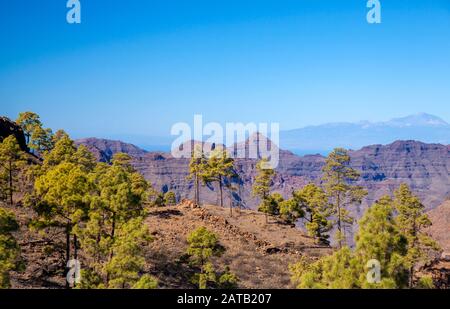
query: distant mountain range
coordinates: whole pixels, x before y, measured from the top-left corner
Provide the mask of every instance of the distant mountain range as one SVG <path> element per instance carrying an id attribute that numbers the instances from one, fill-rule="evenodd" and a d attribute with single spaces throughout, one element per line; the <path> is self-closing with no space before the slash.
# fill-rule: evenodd
<path id="1" fill-rule="evenodd" d="M 342 147 L 350 149 L 359 149 L 366 145 L 379 144 L 388 144 L 398 140 L 415 140 L 430 143 L 450 144 L 450 124 L 439 117 L 424 113 L 421 113 L 401 118 L 397 118 L 384 122 L 374 122 L 362 121 L 358 123 L 332 123 L 315 126 L 310 126 L 293 130 L 281 132 L 280 142 L 281 148 L 290 150 L 296 153 L 302 154 L 307 153 L 319 153 L 324 154 L 337 147 Z"/>
<path id="2" fill-rule="evenodd" d="M 401 118 L 397 118 L 382 122 L 375 122 L 363 121 L 356 123 L 348 123 L 344 122 L 319 125 L 284 131 L 280 132 L 280 148 L 291 151 L 299 155 L 312 154 L 319 154 L 326 155 L 333 149 L 337 147 L 341 147 L 349 149 L 359 149 L 367 145 L 380 144 L 388 144 L 398 140 L 413 140 L 431 143 L 450 144 L 450 124 L 436 116 L 424 113 L 421 113 Z M 125 140 L 140 147 L 148 151 L 160 151 L 169 152 L 175 137 L 167 136 L 162 137 L 146 136 L 144 131 L 139 135 L 122 135 L 110 136 L 116 140 Z"/>

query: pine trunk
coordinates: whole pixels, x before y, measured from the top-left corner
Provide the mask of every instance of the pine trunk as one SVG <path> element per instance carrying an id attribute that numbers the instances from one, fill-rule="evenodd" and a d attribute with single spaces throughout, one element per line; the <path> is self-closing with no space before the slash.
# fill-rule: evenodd
<path id="1" fill-rule="evenodd" d="M 70 223 L 67 223 L 66 228 L 66 254 L 65 261 L 66 267 L 65 276 L 67 276 L 68 272 L 70 269 L 68 268 L 68 264 L 70 260 Z M 70 287 L 70 285 L 66 277 L 66 288 L 69 289 Z"/>
<path id="2" fill-rule="evenodd" d="M 219 182 L 220 198 L 220 206 L 223 207 L 223 192 L 222 179 L 223 178 L 219 177 Z"/>
<path id="3" fill-rule="evenodd" d="M 340 200 L 340 196 L 338 193 L 337 198 L 337 206 L 338 218 L 337 222 L 338 226 L 339 238 L 338 245 L 340 250 L 342 247 L 342 235 L 341 218 L 341 209 Z"/>
<path id="4" fill-rule="evenodd" d="M 111 234 L 111 238 L 114 243 L 115 233 L 115 228 L 116 222 L 115 215 L 114 213 L 112 219 Z M 110 276 L 109 272 L 107 272 L 106 277 L 106 286 L 108 289 L 109 284 Z M 111 250 L 109 258 L 109 262 L 111 261 L 114 255 L 114 253 L 112 249 Z"/>
<path id="5" fill-rule="evenodd" d="M 9 188 L 10 206 L 13 206 L 13 178 L 12 167 L 12 163 L 13 162 L 9 161 Z"/>

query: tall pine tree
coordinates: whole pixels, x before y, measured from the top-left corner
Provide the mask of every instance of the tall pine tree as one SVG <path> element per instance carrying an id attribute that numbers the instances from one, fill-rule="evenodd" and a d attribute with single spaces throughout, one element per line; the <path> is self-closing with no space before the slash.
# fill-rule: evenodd
<path id="1" fill-rule="evenodd" d="M 270 195 L 271 187 L 273 183 L 273 179 L 275 176 L 275 170 L 271 168 L 267 168 L 268 159 L 263 158 L 257 163 L 256 168 L 257 174 L 254 181 L 253 188 L 253 196 L 258 197 L 261 202 L 259 208 L 260 211 L 264 213 L 266 218 L 266 223 L 268 220 L 268 214 L 273 212 L 273 207 L 271 207 L 271 202 Z"/>
<path id="2" fill-rule="evenodd" d="M 439 250 L 438 244 L 430 237 L 426 234 L 425 229 L 431 226 L 431 222 L 428 216 L 425 212 L 425 207 L 421 202 L 419 198 L 412 193 L 410 189 L 406 184 L 402 184 L 394 193 L 395 198 L 394 201 L 395 208 L 398 214 L 396 219 L 398 227 L 406 238 L 408 243 L 408 249 L 406 258 L 406 262 L 409 268 L 409 287 L 414 287 L 415 272 L 416 268 L 421 265 L 425 265 L 429 261 L 433 260 Z"/>
<path id="3" fill-rule="evenodd" d="M 21 150 L 16 138 L 14 135 L 10 135 L 3 140 L 0 144 L 0 181 L 1 189 L 5 192 L 11 207 L 14 203 L 14 193 L 16 189 L 16 185 L 20 172 L 25 168 L 26 164 L 25 154 Z"/>
<path id="4" fill-rule="evenodd" d="M 367 195 L 367 191 L 360 186 L 353 184 L 360 178 L 360 174 L 350 166 L 350 157 L 346 149 L 338 148 L 329 154 L 323 169 L 323 180 L 326 193 L 333 208 L 333 214 L 336 219 L 337 232 L 335 237 L 339 248 L 347 243 L 347 238 L 346 231 L 351 228 L 354 222 L 354 218 L 350 215 L 350 206 L 357 203 L 361 203 L 362 199 Z"/>
<path id="5" fill-rule="evenodd" d="M 234 165 L 234 160 L 228 156 L 226 149 L 222 149 L 219 147 L 212 151 L 207 161 L 204 175 L 207 182 L 217 182 L 219 189 L 219 197 L 220 205 L 222 208 L 224 204 L 223 191 L 224 183 L 225 181 L 229 182 L 231 178 L 235 176 Z"/>

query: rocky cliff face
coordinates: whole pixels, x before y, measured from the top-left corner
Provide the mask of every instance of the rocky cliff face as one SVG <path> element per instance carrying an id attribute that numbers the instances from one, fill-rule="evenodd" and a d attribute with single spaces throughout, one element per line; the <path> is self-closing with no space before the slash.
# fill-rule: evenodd
<path id="1" fill-rule="evenodd" d="M 0 141 L 1 141 L 5 138 L 11 135 L 15 136 L 19 144 L 20 148 L 24 151 L 28 152 L 28 147 L 27 147 L 24 133 L 21 127 L 6 117 L 0 117 Z"/>
<path id="2" fill-rule="evenodd" d="M 359 183 L 369 190 L 369 196 L 360 208 L 354 210 L 360 215 L 367 206 L 383 195 L 392 193 L 401 183 L 406 183 L 411 186 L 412 190 L 421 197 L 428 209 L 432 209 L 441 204 L 450 191 L 450 147 L 437 144 L 426 144 L 414 141 L 400 141 L 387 145 L 376 145 L 365 147 L 359 150 L 350 152 L 352 166 L 361 172 L 362 177 Z M 189 159 L 177 159 L 166 153 L 153 152 L 147 153 L 132 145 L 104 140 L 89 139 L 76 141 L 80 144 L 85 144 L 94 151 L 100 160 L 108 161 L 114 153 L 120 151 L 129 153 L 134 159 L 134 165 L 152 184 L 156 189 L 162 191 L 173 190 L 179 199 L 193 197 L 193 182 L 187 180 Z M 313 155 L 300 157 L 288 151 L 280 150 L 280 163 L 277 169 L 277 176 L 274 183 L 273 190 L 288 196 L 292 190 L 300 187 L 310 182 L 320 183 L 321 171 L 326 159 L 319 155 Z M 232 180 L 239 188 L 231 194 L 225 193 L 225 200 L 226 206 L 232 201 L 236 204 L 240 203 L 249 208 L 256 208 L 258 201 L 252 197 L 251 190 L 255 174 L 256 159 L 237 159 L 235 165 L 241 179 Z M 214 184 L 201 189 L 201 198 L 203 202 L 216 204 L 218 200 L 217 189 Z M 234 146 L 234 151 L 239 147 L 249 147 L 248 143 Z"/>
<path id="3" fill-rule="evenodd" d="M 365 147 L 360 150 L 351 152 L 352 164 L 354 167 L 362 172 L 362 179 L 361 183 L 369 189 L 370 194 L 369 199 L 373 200 L 380 197 L 380 195 L 391 192 L 402 183 L 407 183 L 417 195 L 419 195 L 428 209 L 434 208 L 442 203 L 448 195 L 450 191 L 450 147 L 438 144 L 429 144 L 413 141 L 398 141 L 391 144 L 383 146 L 379 145 Z"/>
<path id="4" fill-rule="evenodd" d="M 131 144 L 124 143 L 120 141 L 116 141 L 103 139 L 91 138 L 87 138 L 85 139 L 80 139 L 75 141 L 75 145 L 85 145 L 94 155 L 99 161 L 104 162 L 110 162 L 114 154 L 120 152 L 126 153 L 134 158 L 138 158 L 144 156 L 147 152 Z"/>
<path id="5" fill-rule="evenodd" d="M 429 229 L 430 234 L 432 235 L 435 240 L 437 240 L 446 254 L 450 254 L 450 201 L 447 200 L 441 205 L 437 207 L 429 212 L 429 216 L 433 224 Z"/>

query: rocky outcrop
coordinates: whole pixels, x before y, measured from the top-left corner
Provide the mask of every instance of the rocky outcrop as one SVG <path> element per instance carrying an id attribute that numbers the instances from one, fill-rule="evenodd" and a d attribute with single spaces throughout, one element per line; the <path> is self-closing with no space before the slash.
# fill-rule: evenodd
<path id="1" fill-rule="evenodd" d="M 11 135 L 15 136 L 19 144 L 20 148 L 24 151 L 28 152 L 28 148 L 26 144 L 26 141 L 24 133 L 21 127 L 6 117 L 0 117 L 0 141 L 1 141 L 5 138 Z"/>

